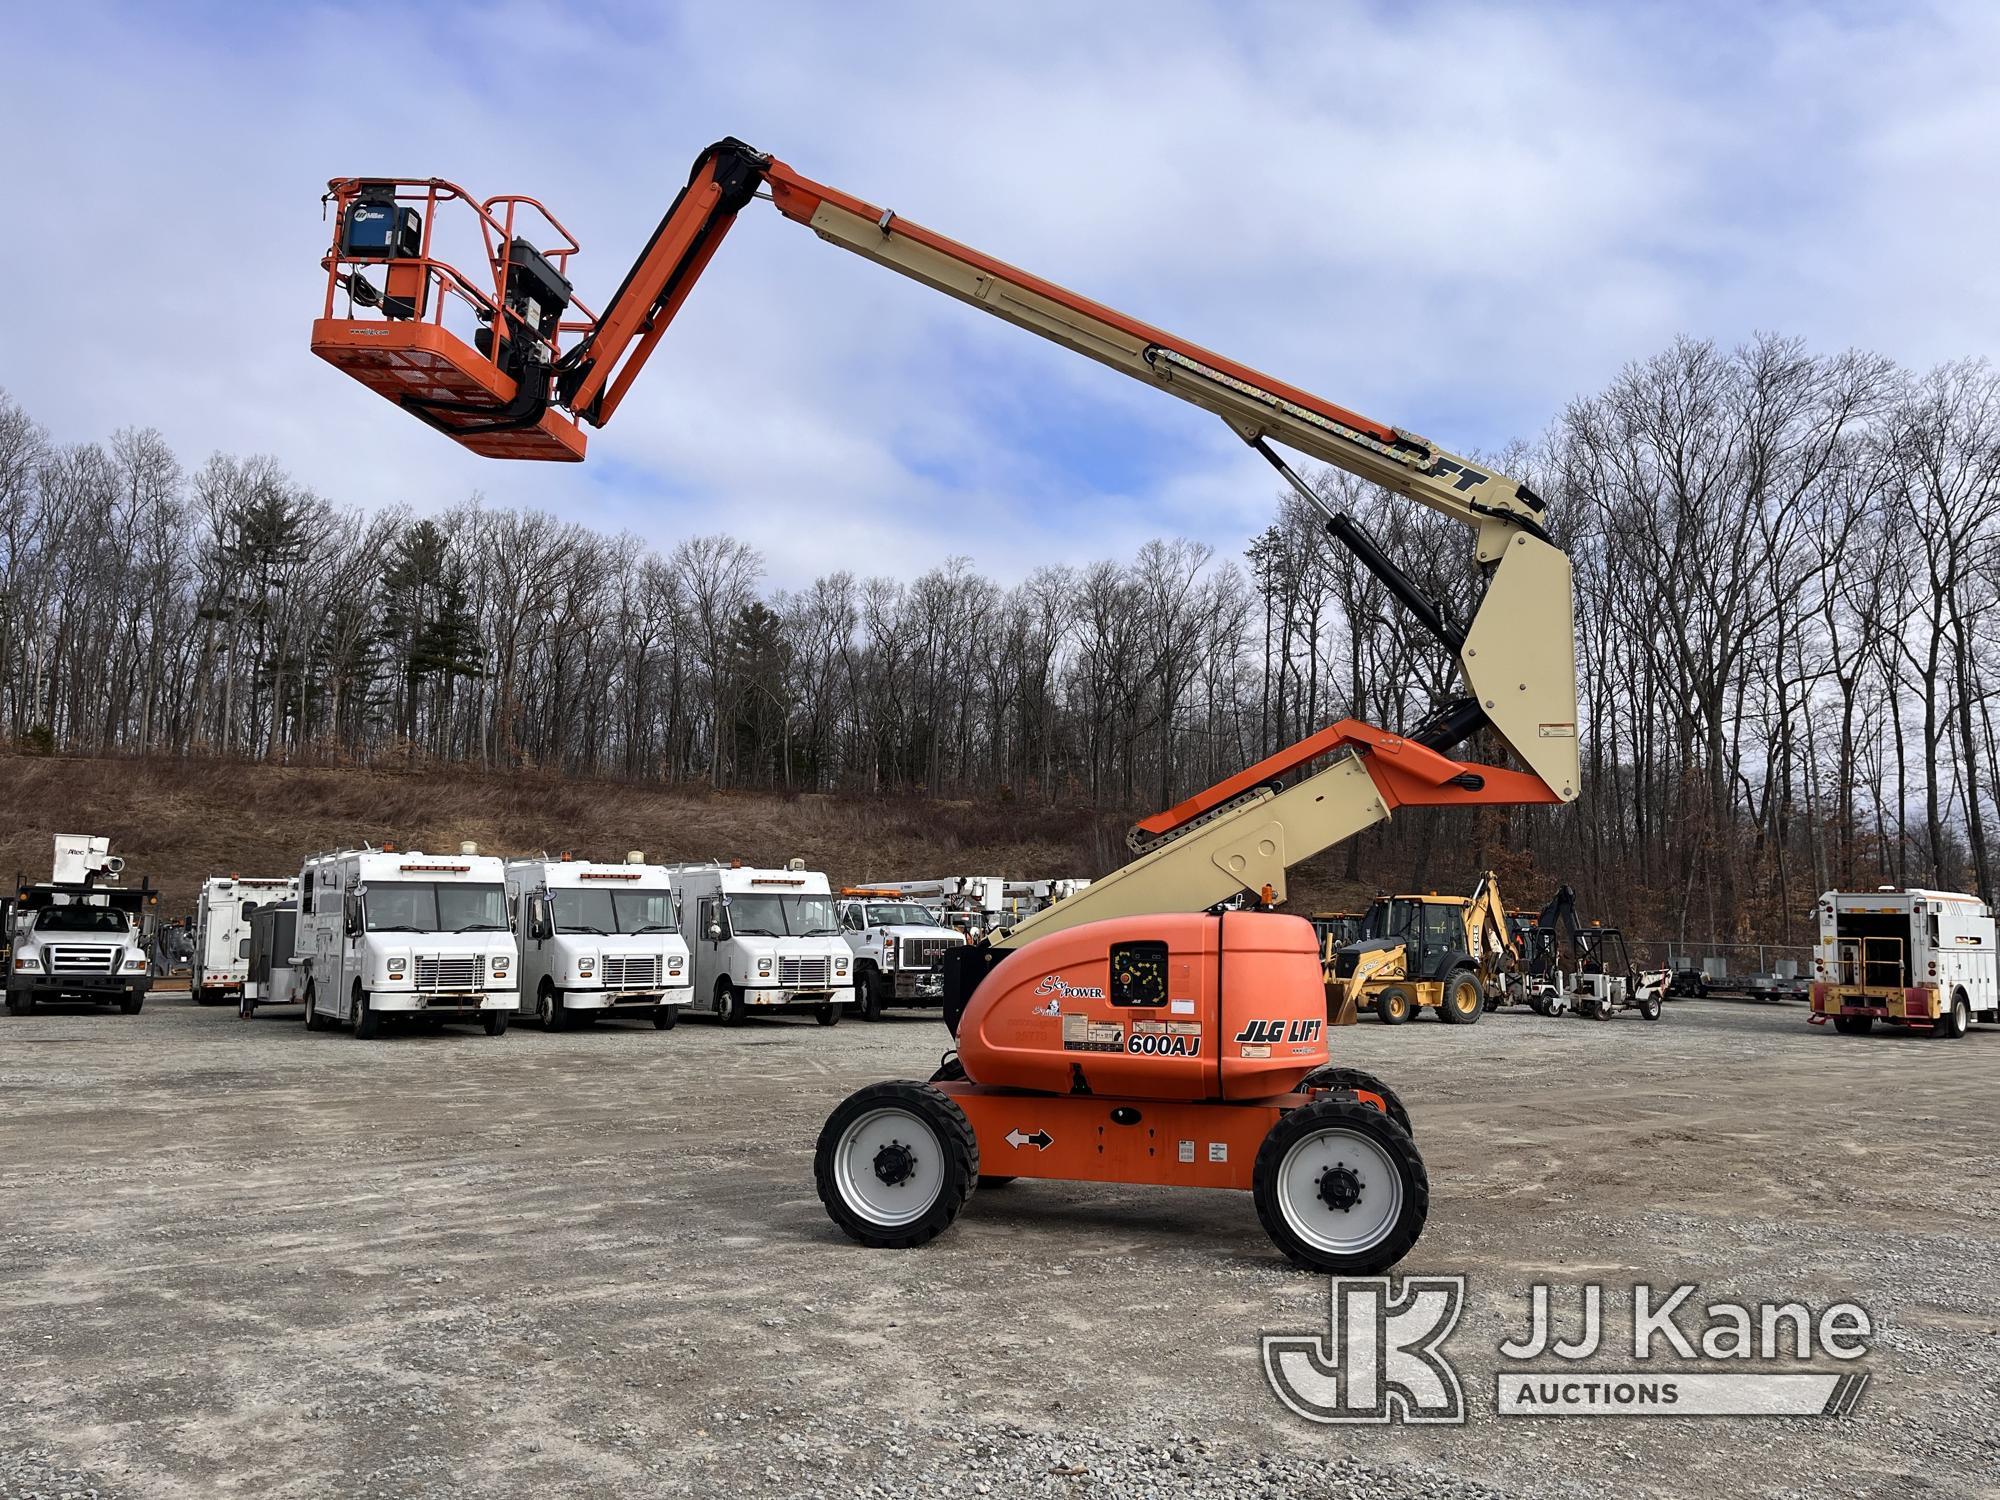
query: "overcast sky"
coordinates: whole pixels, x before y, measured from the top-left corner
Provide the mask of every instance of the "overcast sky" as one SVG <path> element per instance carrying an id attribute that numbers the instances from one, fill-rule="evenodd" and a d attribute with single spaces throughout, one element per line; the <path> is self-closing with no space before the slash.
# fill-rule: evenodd
<path id="1" fill-rule="evenodd" d="M 667 544 L 690 533 L 725 529 L 760 546 L 779 585 L 838 567 L 908 576 L 955 552 L 1010 581 L 1041 561 L 1127 554 L 1149 535 L 1191 534 L 1234 553 L 1269 515 L 1271 474 L 1214 419 L 828 246 L 761 203 L 750 205 L 639 385 L 580 466 L 507 465 L 472 457 L 308 354 L 328 232 L 317 201 L 331 175 L 429 175 L 546 200 L 579 236 L 578 292 L 601 306 L 705 143 L 733 133 L 814 176 L 1322 395 L 1465 452 L 1539 432 L 1563 404 L 1684 331 L 1733 343 L 1762 328 L 1879 350 L 1911 365 L 1994 351 L 2000 320 L 1993 247 L 2000 208 L 2000 4 L 1804 5 L 926 4 L 47 4 L 0 0 L 6 62 L 0 93 L 0 383 L 65 442 L 153 425 L 191 465 L 213 450 L 270 453 L 331 499 L 438 510 L 475 492 Z"/>

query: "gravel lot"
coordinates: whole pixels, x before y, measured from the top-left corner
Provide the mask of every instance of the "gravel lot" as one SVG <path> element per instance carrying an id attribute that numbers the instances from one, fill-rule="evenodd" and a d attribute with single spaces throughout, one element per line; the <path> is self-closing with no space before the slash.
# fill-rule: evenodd
<path id="1" fill-rule="evenodd" d="M 1325 1326 L 1327 1283 L 1288 1268 L 1262 1236 L 1247 1195 L 1025 1183 L 977 1194 L 952 1232 L 919 1252 L 865 1252 L 836 1234 L 812 1193 L 809 1152 L 822 1117 L 848 1091 L 881 1077 L 926 1076 L 948 1039 L 931 1017 L 872 1025 L 604 1026 L 586 1032 L 412 1035 L 369 1044 L 306 1032 L 287 1010 L 252 1021 L 158 995 L 137 1018 L 89 1012 L 0 1019 L 0 1496 L 1038 1495 L 1043 1496 L 2000 1495 L 2000 1301 L 1995 1289 L 2000 1030 L 1980 1028 L 1962 1042 L 1840 1037 L 1808 1026 L 1801 1008 L 1680 1001 L 1658 1025 L 1491 1015 L 1475 1027 L 1361 1025 L 1334 1033 L 1335 1057 L 1382 1072 L 1410 1101 L 1434 1186 L 1428 1233 L 1401 1270 L 1468 1276 L 1467 1311 L 1449 1346 L 1473 1408 L 1466 1427 L 1322 1428 L 1288 1415 L 1263 1384 L 1259 1332 Z M 1699 1282 L 1709 1296 L 1862 1302 L 1878 1319 L 1866 1396 L 1845 1420 L 1496 1419 L 1497 1342 L 1522 1329 L 1528 1283 L 1606 1281 L 1608 1331 L 1629 1330 L 1629 1286 Z"/>

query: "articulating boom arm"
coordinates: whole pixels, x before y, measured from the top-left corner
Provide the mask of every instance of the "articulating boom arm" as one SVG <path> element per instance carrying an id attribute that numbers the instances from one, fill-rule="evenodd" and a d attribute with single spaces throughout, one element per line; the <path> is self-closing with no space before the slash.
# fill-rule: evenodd
<path id="1" fill-rule="evenodd" d="M 1477 528 L 1488 521 L 1540 535 L 1541 500 L 1512 481 L 1445 452 L 1420 436 L 1379 423 L 1271 378 L 809 178 L 732 138 L 709 147 L 586 340 L 568 352 L 558 366 L 561 403 L 595 426 L 607 422 L 741 210 L 763 186 L 784 216 L 812 228 L 820 237 L 1222 416 L 1249 443 L 1266 437 L 1352 472 Z M 1504 544 L 1496 531 L 1481 560 L 1496 561 Z"/>
<path id="2" fill-rule="evenodd" d="M 597 427 L 610 421 L 744 206 L 765 192 L 781 213 L 828 241 L 1218 415 L 1328 519 L 1328 527 L 1458 661 L 1469 690 L 1405 737 L 1345 719 L 1135 827 L 1132 843 L 1143 855 L 1265 801 L 1324 759 L 1366 767 L 1367 795 L 1333 822 L 1378 822 L 1399 805 L 1487 805 L 1570 802 L 1579 784 L 1570 564 L 1542 527 L 1543 502 L 1526 488 L 1402 429 L 1377 422 L 1253 370 L 812 179 L 732 138 L 709 147 L 600 316 L 568 322 L 567 245 L 552 265 L 513 232 L 515 205 L 544 213 L 531 199 L 495 198 L 480 205 L 497 285 L 490 299 L 429 254 L 429 223 L 439 201 L 466 196 L 449 184 L 338 179 L 330 188 L 342 211 L 328 268 L 327 316 L 315 325 L 314 350 L 481 452 L 506 457 L 581 458 L 583 437 L 558 409 Z M 1450 621 L 1350 517 L 1335 514 L 1273 449 L 1274 442 L 1334 465 L 1454 519 L 1472 530 L 1485 587 L 1468 623 Z M 386 302 L 361 272 L 393 255 L 386 316 L 423 319 L 423 277 L 479 306 L 486 369 L 473 371 L 427 325 L 391 345 L 376 324 L 357 330 L 333 312 L 338 287 L 366 309 Z M 355 232 L 351 213 L 398 198 L 425 200 L 422 240 L 408 208 L 408 248 L 382 250 L 383 230 Z M 1455 761 L 1448 752 L 1490 726 L 1526 769 L 1518 771 Z M 414 367 L 449 396 L 471 383 L 488 391 L 498 418 L 480 421 L 477 402 L 413 397 Z M 1121 899 L 1103 882 L 1057 910 L 1065 926 Z M 1272 887 L 1270 850 L 1234 868 L 1235 890 Z"/>

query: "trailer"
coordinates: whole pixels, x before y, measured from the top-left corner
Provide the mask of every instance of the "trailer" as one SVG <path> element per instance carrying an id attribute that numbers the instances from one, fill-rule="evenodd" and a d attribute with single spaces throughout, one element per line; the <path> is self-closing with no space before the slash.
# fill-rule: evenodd
<path id="1" fill-rule="evenodd" d="M 261 1006 L 303 1003 L 307 971 L 297 950 L 297 896 L 260 905 L 248 914 L 244 958 L 245 974 L 238 996 L 238 1018 L 250 1020 Z"/>
<path id="2" fill-rule="evenodd" d="M 670 874 L 664 866 L 646 863 L 643 851 L 630 851 L 622 863 L 600 863 L 563 857 L 514 860 L 506 864 L 506 887 L 521 953 L 521 989 L 543 1030 L 552 1031 L 619 1013 L 650 1019 L 657 1030 L 669 1030 L 694 995 L 691 955 L 683 936 Z"/>
<path id="3" fill-rule="evenodd" d="M 247 975 L 251 916 L 258 908 L 297 898 L 298 877 L 244 878 L 232 875 L 213 877 L 203 883 L 196 907 L 190 980 L 191 995 L 199 1005 L 217 1005 L 239 997 Z"/>
<path id="4" fill-rule="evenodd" d="M 1670 968 L 1638 969 L 1620 928 L 1578 918 L 1575 890 L 1565 883 L 1528 926 L 1520 928 L 1507 988 L 1508 1001 L 1522 1000 L 1539 1014 L 1550 1016 L 1578 1015 L 1607 1021 L 1626 1009 L 1636 1011 L 1647 1021 L 1659 1020 L 1673 979 Z"/>
<path id="5" fill-rule="evenodd" d="M 305 861 L 300 879 L 297 950 L 306 973 L 302 998 L 308 1030 L 350 1026 L 357 1039 L 377 1038 L 390 1018 L 440 1026 L 448 1022 L 480 1022 L 490 1037 L 502 1035 L 519 1004 L 518 955 L 507 914 L 502 861 L 466 843 L 454 857 L 367 847 L 314 855 Z"/>
<path id="6" fill-rule="evenodd" d="M 1818 902 L 1819 937 L 1810 992 L 1810 1025 L 1832 1024 L 1842 1034 L 1866 1034 L 1878 1021 L 1895 1028 L 1918 1028 L 1935 1037 L 1962 1038 L 1973 1022 L 2000 1023 L 2000 957 L 1993 912 L 1978 898 L 1969 894 L 1884 886 L 1869 892 L 1826 891 Z"/>

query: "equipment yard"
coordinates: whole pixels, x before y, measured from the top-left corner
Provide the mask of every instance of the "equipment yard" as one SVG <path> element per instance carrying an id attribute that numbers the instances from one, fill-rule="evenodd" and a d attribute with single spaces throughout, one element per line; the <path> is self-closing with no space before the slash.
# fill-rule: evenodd
<path id="1" fill-rule="evenodd" d="M 2000 1462 L 2000 1309 L 1993 1292 L 2000 1196 L 1987 1139 L 2000 1034 L 1838 1036 L 1795 1007 L 1680 1000 L 1660 1023 L 1557 1021 L 1509 1010 L 1473 1026 L 1345 1027 L 1331 1032 L 1333 1059 L 1378 1071 L 1410 1104 L 1433 1186 L 1429 1229 L 1398 1272 L 1468 1277 L 1466 1313 L 1446 1349 L 1465 1381 L 1471 1426 L 1314 1427 L 1280 1407 L 1260 1371 L 1259 1333 L 1326 1328 L 1328 1283 L 1285 1262 L 1242 1194 L 1032 1181 L 976 1192 L 953 1229 L 917 1251 L 865 1250 L 839 1234 L 813 1194 L 813 1139 L 839 1099 L 876 1078 L 927 1078 L 950 1040 L 933 1015 L 824 1029 L 805 1020 L 685 1024 L 666 1037 L 641 1020 L 566 1032 L 399 1034 L 372 1046 L 302 1028 L 293 1009 L 245 1021 L 162 993 L 136 1017 L 46 1011 L 9 1021 L 1 1038 L 0 1496 L 870 1494 L 1343 1496 L 1993 1493 Z M 1861 1405 L 1847 1419 L 1493 1419 L 1499 1341 L 1525 1332 L 1528 1285 L 1556 1282 L 1558 1331 L 1575 1331 L 1577 1283 L 1607 1285 L 1605 1369 L 1630 1368 L 1630 1286 L 1700 1283 L 1680 1322 L 1698 1335 L 1708 1300 L 1857 1301 L 1875 1317 Z"/>

